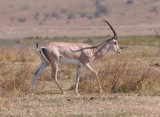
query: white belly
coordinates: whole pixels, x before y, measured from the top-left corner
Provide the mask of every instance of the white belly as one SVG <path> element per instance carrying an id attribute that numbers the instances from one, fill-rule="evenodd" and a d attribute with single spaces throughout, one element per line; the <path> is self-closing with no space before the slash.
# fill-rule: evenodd
<path id="1" fill-rule="evenodd" d="M 61 63 L 72 64 L 81 65 L 80 61 L 79 61 L 76 59 L 72 59 L 62 56 L 60 56 L 59 61 Z"/>

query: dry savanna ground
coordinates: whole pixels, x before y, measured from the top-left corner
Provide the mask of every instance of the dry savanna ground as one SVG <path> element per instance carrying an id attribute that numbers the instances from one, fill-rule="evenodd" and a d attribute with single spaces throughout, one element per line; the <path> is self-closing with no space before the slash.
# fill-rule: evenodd
<path id="1" fill-rule="evenodd" d="M 33 116 L 38 116 L 42 117 L 47 116 L 62 116 L 75 117 L 73 116 L 86 117 L 91 116 L 95 117 L 100 116 L 100 117 L 113 116 L 152 116 L 156 117 L 160 116 L 160 70 L 160 48 L 156 46 L 124 46 L 121 54 L 117 54 L 110 52 L 102 58 L 93 62 L 92 66 L 98 71 L 100 80 L 104 91 L 102 94 L 99 94 L 96 82 L 94 76 L 88 71 L 84 67 L 82 70 L 82 75 L 79 87 L 79 91 L 82 96 L 77 97 L 74 93 L 75 71 L 75 65 L 60 65 L 58 76 L 58 80 L 65 90 L 66 94 L 62 95 L 50 77 L 51 75 L 51 68 L 49 67 L 41 74 L 39 79 L 37 82 L 35 91 L 31 91 L 31 84 L 32 76 L 35 70 L 38 66 L 40 62 L 38 55 L 35 49 L 31 48 L 27 49 L 23 48 L 22 49 L 14 48 L 5 48 L 0 50 L 0 116 L 26 116 L 24 117 Z M 135 41 L 131 44 L 129 45 L 134 45 Z"/>

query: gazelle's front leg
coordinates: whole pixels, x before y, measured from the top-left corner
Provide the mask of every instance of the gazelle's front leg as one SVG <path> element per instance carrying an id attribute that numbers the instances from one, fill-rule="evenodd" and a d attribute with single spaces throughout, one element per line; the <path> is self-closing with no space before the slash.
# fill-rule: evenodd
<path id="1" fill-rule="evenodd" d="M 102 91 L 102 87 L 99 80 L 97 72 L 88 64 L 84 65 L 92 72 L 96 75 L 96 79 L 98 84 L 99 90 L 100 93 L 104 92 Z"/>
<path id="2" fill-rule="evenodd" d="M 80 78 L 80 76 L 81 66 L 79 65 L 77 65 L 76 72 L 76 80 L 75 87 L 76 85 L 75 90 L 75 94 L 79 96 L 80 94 L 78 92 L 78 86 Z"/>

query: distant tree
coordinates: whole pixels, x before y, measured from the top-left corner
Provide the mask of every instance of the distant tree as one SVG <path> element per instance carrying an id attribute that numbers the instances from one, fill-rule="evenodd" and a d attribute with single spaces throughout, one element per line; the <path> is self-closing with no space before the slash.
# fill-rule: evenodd
<path id="1" fill-rule="evenodd" d="M 156 14 L 160 13 L 159 12 L 159 10 L 158 6 L 154 6 L 150 8 L 152 9 L 150 11 Z"/>
<path id="2" fill-rule="evenodd" d="M 39 20 L 40 15 L 37 11 L 37 13 L 35 13 L 33 17 L 36 21 Z"/>
<path id="3" fill-rule="evenodd" d="M 101 0 L 96 0 L 95 3 L 96 6 L 100 5 Z"/>
<path id="4" fill-rule="evenodd" d="M 85 12 L 81 12 L 80 15 L 80 17 L 84 18 L 82 17 L 87 17 L 87 13 Z"/>
<path id="5" fill-rule="evenodd" d="M 126 3 L 127 4 L 132 4 L 133 2 L 133 0 L 127 0 Z"/>
<path id="6" fill-rule="evenodd" d="M 22 23 L 26 22 L 27 18 L 25 17 L 21 17 L 17 18 L 17 21 L 21 23 Z"/>
<path id="7" fill-rule="evenodd" d="M 69 19 L 71 19 L 75 18 L 75 14 L 71 12 L 70 11 L 67 15 L 68 20 Z"/>
<path id="8" fill-rule="evenodd" d="M 109 12 L 108 8 L 106 6 L 102 5 L 97 5 L 95 13 L 94 12 L 95 17 L 98 17 L 102 15 L 107 15 Z"/>
<path id="9" fill-rule="evenodd" d="M 47 13 L 42 14 L 44 15 L 44 16 L 42 20 L 43 23 L 45 21 L 51 16 Z"/>
<path id="10" fill-rule="evenodd" d="M 51 17 L 54 17 L 58 19 L 59 18 L 59 14 L 56 12 L 52 12 L 51 15 Z"/>
<path id="11" fill-rule="evenodd" d="M 37 24 L 42 25 L 45 23 L 42 21 L 41 21 Z"/>
<path id="12" fill-rule="evenodd" d="M 64 8 L 61 8 L 60 11 L 61 14 L 66 14 L 68 10 Z"/>
<path id="13" fill-rule="evenodd" d="M 94 17 L 90 15 L 86 17 L 88 17 L 88 19 L 92 19 Z"/>
<path id="14" fill-rule="evenodd" d="M 102 15 L 107 15 L 109 12 L 108 8 L 102 4 L 101 5 L 101 0 L 97 0 L 95 1 L 96 9 L 95 14 L 94 12 L 95 17 L 98 17 Z"/>

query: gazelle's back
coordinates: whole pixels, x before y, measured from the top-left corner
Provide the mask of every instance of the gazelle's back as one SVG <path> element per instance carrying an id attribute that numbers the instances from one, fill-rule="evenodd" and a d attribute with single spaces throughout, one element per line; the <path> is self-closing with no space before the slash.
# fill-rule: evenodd
<path id="1" fill-rule="evenodd" d="M 92 47 L 90 45 L 83 43 L 75 43 L 61 42 L 51 42 L 44 45 L 45 48 L 58 48 L 56 47 L 61 48 L 71 49 L 75 50 L 87 47 Z"/>

